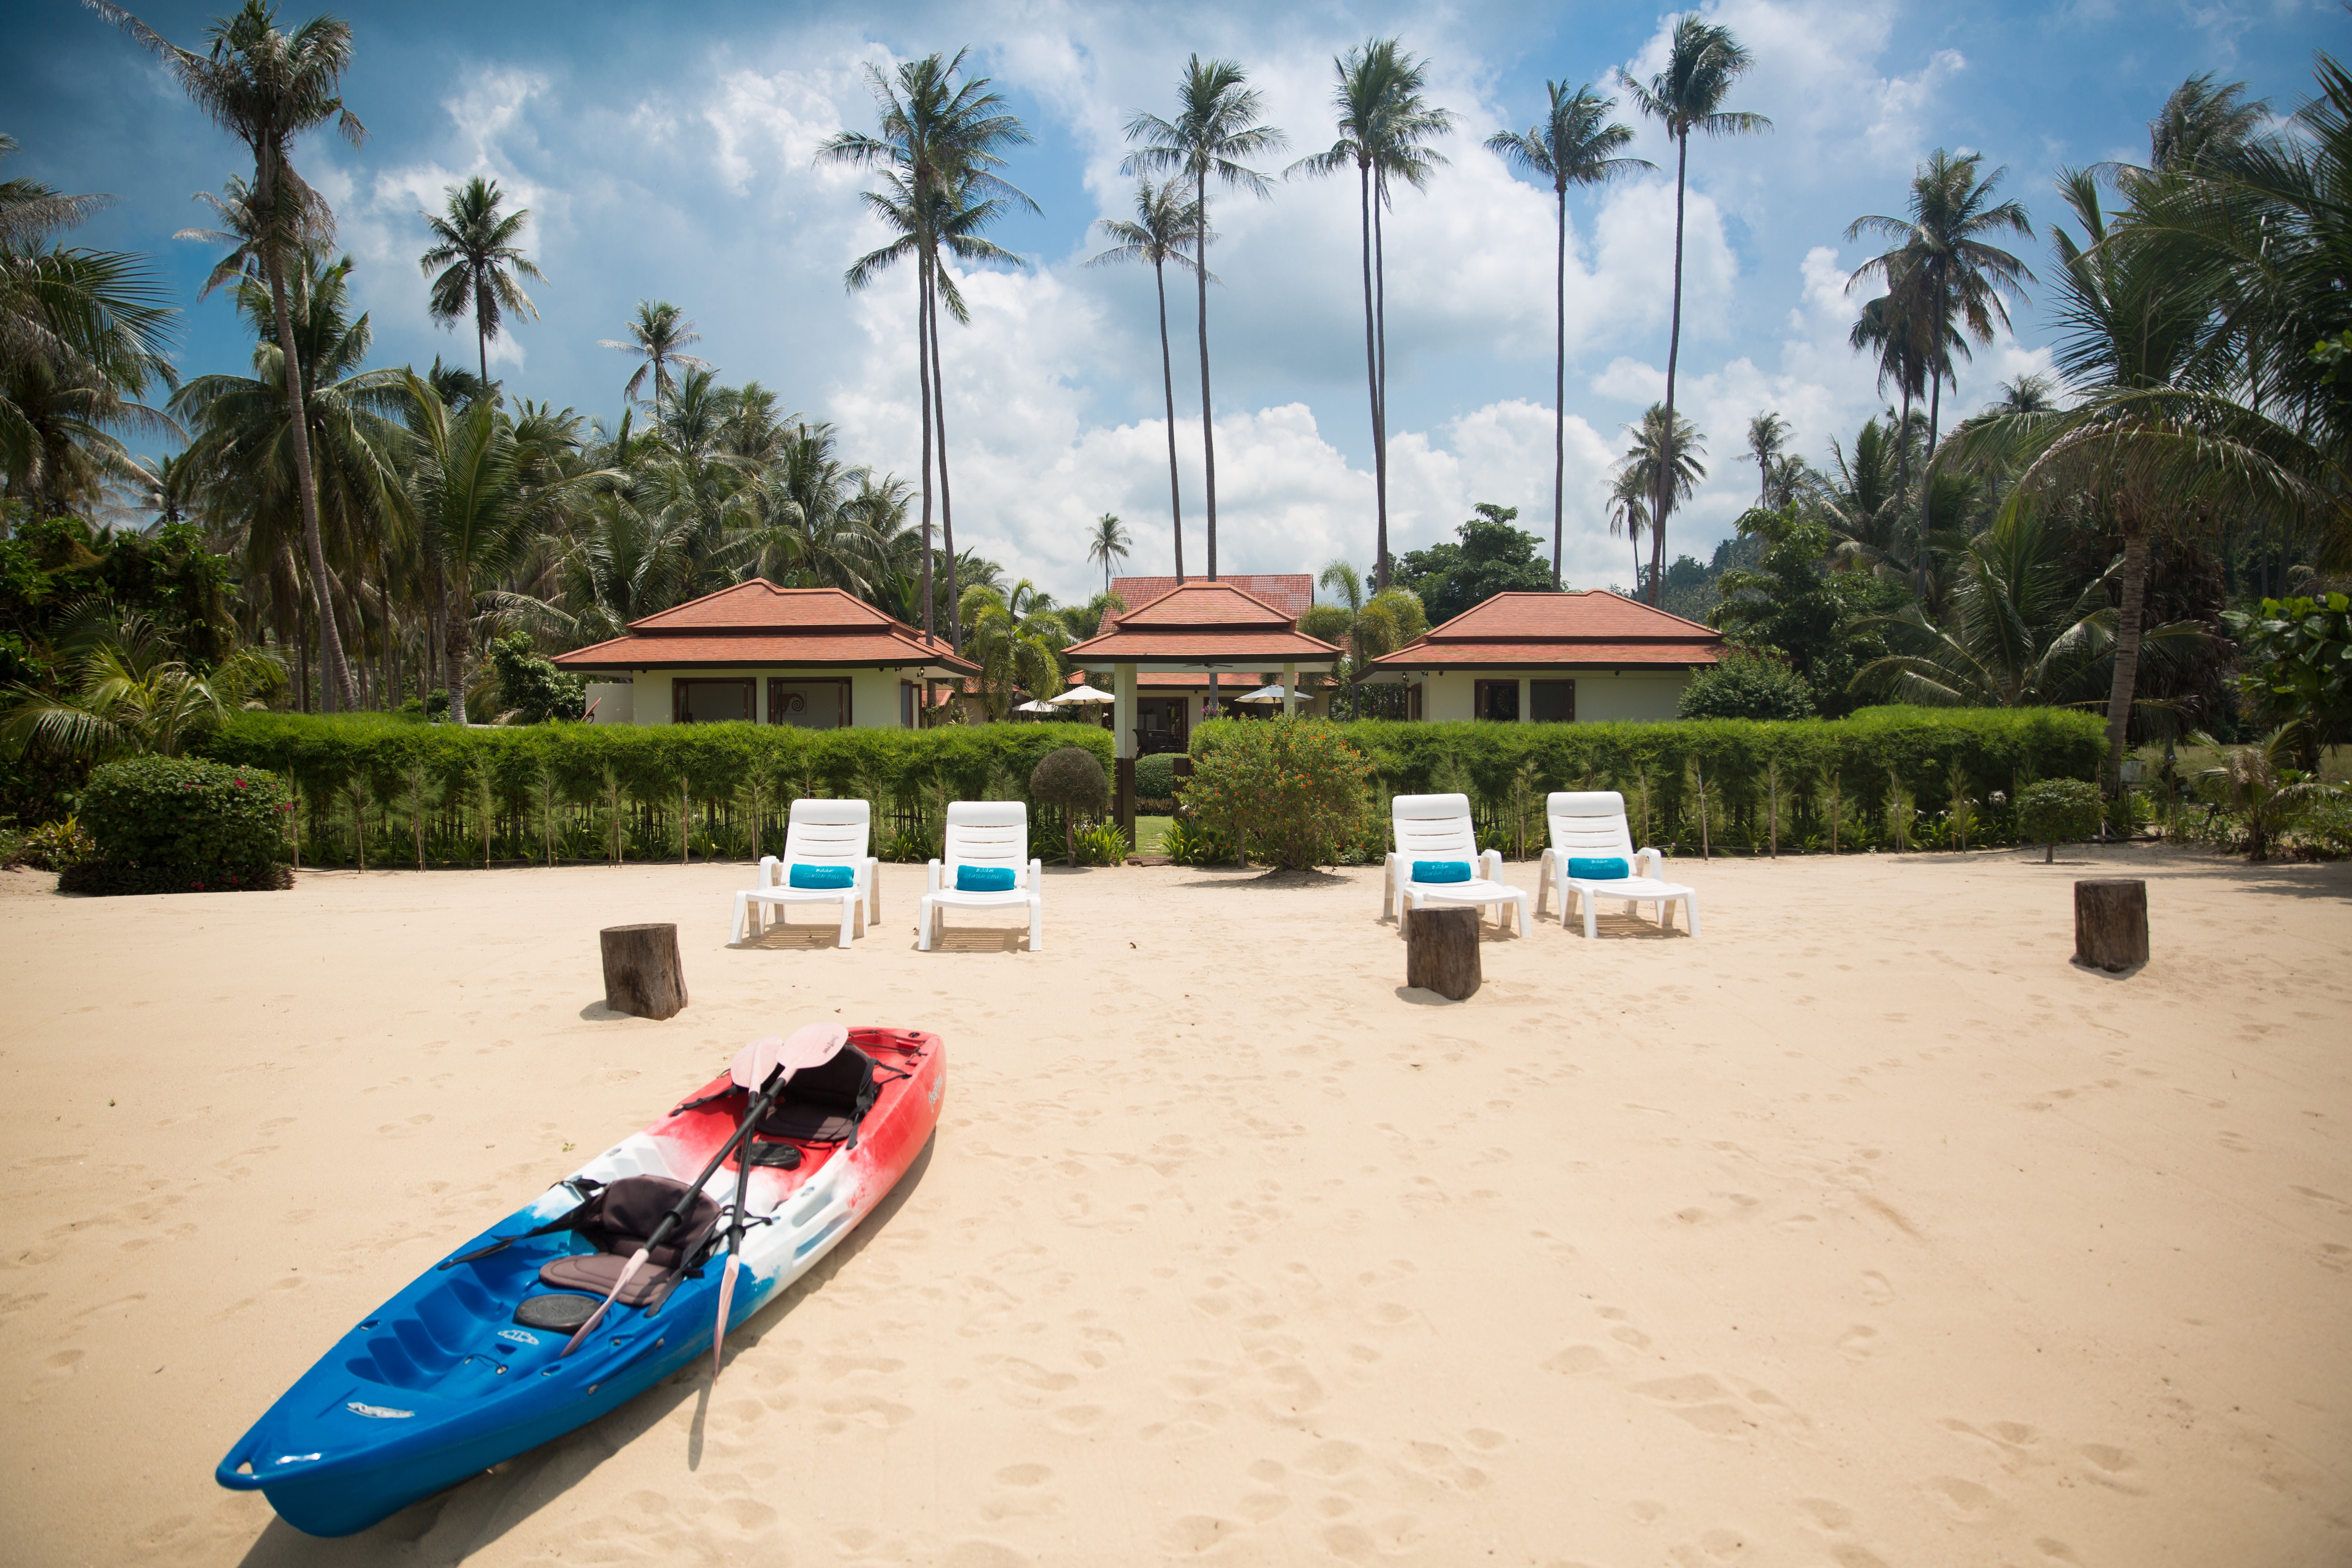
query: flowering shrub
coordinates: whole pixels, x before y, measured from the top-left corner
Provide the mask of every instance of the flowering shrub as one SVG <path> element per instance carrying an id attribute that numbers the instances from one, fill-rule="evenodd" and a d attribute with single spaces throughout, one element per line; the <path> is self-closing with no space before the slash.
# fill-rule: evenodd
<path id="1" fill-rule="evenodd" d="M 1369 765 L 1364 754 L 1331 721 L 1295 717 L 1234 724 L 1222 737 L 1223 743 L 1198 757 L 1183 798 L 1194 820 L 1210 834 L 1244 842 L 1255 856 L 1281 869 L 1304 869 L 1327 859 L 1360 832 Z"/>
<path id="2" fill-rule="evenodd" d="M 141 756 L 109 764 L 95 771 L 83 797 L 83 815 L 97 847 L 97 857 L 60 874 L 61 890 L 98 893 L 207 891 L 283 888 L 289 882 L 282 864 L 284 814 L 291 808 L 278 776 L 261 770 L 161 756 Z"/>

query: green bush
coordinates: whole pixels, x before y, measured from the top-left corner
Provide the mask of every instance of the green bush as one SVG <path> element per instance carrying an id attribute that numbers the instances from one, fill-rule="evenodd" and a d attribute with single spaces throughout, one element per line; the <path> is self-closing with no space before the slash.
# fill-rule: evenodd
<path id="1" fill-rule="evenodd" d="M 1811 689 L 1798 672 L 1776 659 L 1748 655 L 1735 655 L 1696 676 L 1681 695 L 1677 709 L 1683 719 L 1732 719 L 1796 721 L 1815 717 L 1816 710 Z"/>
<path id="2" fill-rule="evenodd" d="M 1173 800 L 1176 794 L 1175 753 L 1163 753 L 1142 756 L 1137 760 L 1135 767 L 1135 791 L 1138 798 L 1157 801 Z"/>
<path id="3" fill-rule="evenodd" d="M 519 632 L 494 641 L 489 648 L 497 679 L 497 703 L 500 712 L 511 712 L 519 723 L 536 724 L 553 719 L 578 721 L 583 717 L 586 700 L 584 678 L 565 673 L 535 651 L 527 635 Z"/>
<path id="4" fill-rule="evenodd" d="M 1336 849 L 1357 836 L 1366 805 L 1365 783 L 1370 764 L 1342 727 L 1326 720 L 1292 718 L 1230 722 L 1230 731 L 1198 760 L 1185 798 L 1194 816 L 1209 830 L 1245 844 L 1255 856 L 1280 869 L 1303 869 L 1334 858 Z"/>
<path id="5" fill-rule="evenodd" d="M 2087 840 L 2096 835 L 2105 816 L 2105 806 L 2097 784 L 2075 779 L 2049 779 L 2028 784 L 2018 795 L 2019 837 L 2025 842 L 2041 842 L 2047 847 L 2046 861 L 2053 859 L 2055 843 Z"/>
<path id="6" fill-rule="evenodd" d="M 1114 823 L 1105 822 L 1077 837 L 1078 855 L 1083 863 L 1091 866 L 1115 866 L 1123 864 L 1132 848 L 1127 831 Z"/>
<path id="7" fill-rule="evenodd" d="M 143 756 L 110 763 L 95 771 L 83 795 L 83 810 L 99 854 L 60 874 L 63 890 L 110 893 L 228 890 L 284 888 L 282 815 L 289 805 L 280 781 L 268 771 L 183 758 Z"/>

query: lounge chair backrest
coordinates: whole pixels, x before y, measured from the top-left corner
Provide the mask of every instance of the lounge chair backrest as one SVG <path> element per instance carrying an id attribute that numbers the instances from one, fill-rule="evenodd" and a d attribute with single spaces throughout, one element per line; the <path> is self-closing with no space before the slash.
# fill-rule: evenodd
<path id="1" fill-rule="evenodd" d="M 941 860 L 950 876 L 959 865 L 1009 868 L 1014 871 L 1016 887 L 1025 880 L 1029 854 L 1025 805 L 1018 802 L 954 802 L 948 806 Z"/>
<path id="2" fill-rule="evenodd" d="M 1408 865 L 1416 860 L 1465 860 L 1475 864 L 1479 858 L 1468 799 L 1463 794 L 1398 795 L 1391 802 L 1396 854 Z"/>
<path id="3" fill-rule="evenodd" d="M 783 864 L 862 863 L 868 856 L 870 809 L 866 801 L 804 798 L 792 802 Z"/>
<path id="4" fill-rule="evenodd" d="M 1547 805 L 1551 847 L 1564 857 L 1611 857 L 1631 858 L 1634 853 L 1621 793 L 1612 792 L 1555 792 L 1549 794 Z"/>

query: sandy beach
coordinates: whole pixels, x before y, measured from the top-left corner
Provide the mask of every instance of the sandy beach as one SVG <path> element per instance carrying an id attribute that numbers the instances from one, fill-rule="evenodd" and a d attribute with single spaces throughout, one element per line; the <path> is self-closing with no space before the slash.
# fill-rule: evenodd
<path id="1" fill-rule="evenodd" d="M 0 875 L 0 1089 L 12 1197 L 0 1222 L 0 1558 L 35 1564 L 1041 1563 L 1814 1564 L 2340 1564 L 2352 1554 L 2352 867 L 2266 867 L 2140 850 L 1676 864 L 1705 899 L 1699 941 L 1608 918 L 1597 943 L 1547 921 L 1524 939 L 1486 929 L 1484 990 L 1460 1005 L 1402 989 L 1403 954 L 1372 869 L 1289 878 L 1160 867 L 1053 874 L 1044 952 L 1025 953 L 1013 917 L 967 917 L 940 952 L 913 950 L 919 868 L 885 867 L 885 916 L 847 952 L 814 918 L 736 949 L 724 942 L 738 866 L 302 875 L 290 894 L 62 900 L 44 875 Z M 831 1016 L 940 1031 L 950 1086 L 933 1148 L 852 1240 L 741 1334 L 715 1389 L 705 1363 L 610 1417 L 341 1542 L 312 1542 L 210 1479 L 226 1447 L 345 1329 L 439 1256 L 677 1100 L 751 1036 Z M 604 1012 L 595 929 L 647 919 L 680 923 L 692 1005 L 663 1024 Z M 2149 878 L 2155 962 L 2124 979 L 2072 967 L 2071 880 L 2121 870 Z"/>

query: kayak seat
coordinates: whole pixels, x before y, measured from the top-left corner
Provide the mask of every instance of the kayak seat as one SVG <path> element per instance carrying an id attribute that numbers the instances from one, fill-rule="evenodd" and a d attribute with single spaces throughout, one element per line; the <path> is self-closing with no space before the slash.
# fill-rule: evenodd
<path id="1" fill-rule="evenodd" d="M 849 1140 L 877 1096 L 874 1060 L 853 1045 L 845 1044 L 824 1063 L 795 1072 L 780 1098 L 764 1117 L 758 1131 L 766 1136 L 814 1142 L 841 1142 Z"/>
<path id="2" fill-rule="evenodd" d="M 556 1289 L 591 1292 L 600 1297 L 610 1293 L 628 1260 L 688 1191 L 686 1183 L 658 1176 L 634 1176 L 606 1185 L 585 1205 L 572 1227 L 598 1248 L 594 1253 L 568 1255 L 551 1260 L 539 1270 L 541 1282 Z M 686 1260 L 696 1255 L 718 1224 L 721 1205 L 706 1193 L 697 1194 L 685 1220 L 656 1248 L 617 1300 L 623 1306 L 640 1307 L 667 1294 Z"/>

